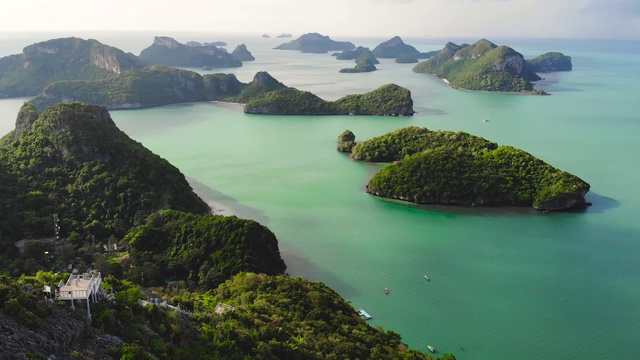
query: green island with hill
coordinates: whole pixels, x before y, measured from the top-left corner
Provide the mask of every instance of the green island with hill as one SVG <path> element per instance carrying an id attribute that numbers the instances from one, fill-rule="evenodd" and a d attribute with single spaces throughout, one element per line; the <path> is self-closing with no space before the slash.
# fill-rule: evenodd
<path id="1" fill-rule="evenodd" d="M 542 79 L 535 73 L 541 69 L 541 64 L 552 62 L 556 64 L 563 62 L 570 61 L 570 57 L 554 57 L 547 55 L 538 60 L 532 61 L 533 65 L 526 60 L 520 53 L 507 46 L 498 46 L 488 40 L 482 39 L 472 45 L 467 44 L 457 45 L 449 41 L 438 54 L 429 59 L 418 64 L 413 68 L 413 72 L 432 74 L 444 79 L 453 87 L 470 90 L 479 91 L 511 92 L 528 94 L 547 95 L 544 91 L 535 89 L 532 82 Z M 567 66 L 555 68 L 565 70 Z"/>
<path id="2" fill-rule="evenodd" d="M 25 104 L 18 113 L 15 130 L 0 139 L 0 266 L 0 335 L 3 340 L 0 357 L 11 358 L 194 359 L 298 358 L 313 359 L 432 359 L 431 355 L 409 349 L 397 333 L 368 325 L 344 299 L 324 284 L 286 275 L 275 234 L 255 221 L 212 214 L 210 207 L 195 194 L 180 171 L 127 136 L 114 124 L 106 107 L 79 103 L 58 103 L 39 113 L 32 105 Z M 43 301 L 43 290 L 69 278 L 68 263 L 81 274 L 91 269 L 101 272 L 106 295 L 89 307 L 73 306 L 67 301 Z M 440 359 L 453 360 L 454 355 L 444 354 Z M 55 222 L 59 234 L 51 239 Z"/>
<path id="3" fill-rule="evenodd" d="M 329 51 L 345 51 L 352 50 L 356 48 L 353 43 L 346 41 L 337 41 L 330 39 L 330 37 L 316 33 L 308 33 L 302 35 L 298 38 L 289 42 L 281 44 L 274 48 L 280 50 L 296 50 L 305 53 L 326 53 Z"/>
<path id="4" fill-rule="evenodd" d="M 406 127 L 360 143 L 355 143 L 355 135 L 347 130 L 339 136 L 338 151 L 350 152 L 353 160 L 375 162 L 394 162 L 374 175 L 365 188 L 367 192 L 377 196 L 423 204 L 449 204 L 473 206 L 509 205 L 518 206 L 531 206 L 539 210 L 552 211 L 583 207 L 587 205 L 584 197 L 591 186 L 576 176 L 560 170 L 524 151 L 510 146 L 500 146 L 485 139 L 462 132 L 434 131 L 417 127 Z"/>

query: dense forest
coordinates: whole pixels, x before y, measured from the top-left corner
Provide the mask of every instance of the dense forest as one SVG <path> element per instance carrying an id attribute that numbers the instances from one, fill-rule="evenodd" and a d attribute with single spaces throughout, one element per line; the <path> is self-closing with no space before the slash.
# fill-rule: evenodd
<path id="1" fill-rule="evenodd" d="M 290 358 L 311 359 L 432 359 L 429 355 L 409 349 L 396 333 L 367 325 L 347 302 L 325 285 L 283 274 L 286 266 L 281 258 L 276 237 L 269 229 L 254 221 L 211 214 L 210 207 L 196 196 L 178 169 L 132 140 L 117 128 L 105 107 L 78 103 L 55 104 L 40 114 L 32 105 L 23 105 L 16 122 L 16 129 L 0 140 L 0 337 L 0 358 L 25 359 L 75 359 L 80 358 L 121 359 L 274 359 Z M 53 287 L 70 276 L 69 269 L 81 273 L 93 268 L 102 274 L 105 293 L 91 306 L 89 319 L 83 306 L 72 307 L 69 302 L 43 299 L 44 286 Z M 456 359 L 446 353 L 441 359 Z"/>
<path id="2" fill-rule="evenodd" d="M 534 94 L 544 94 L 544 92 L 534 89 L 532 82 L 541 79 L 520 53 L 507 46 L 498 46 L 487 40 L 483 39 L 472 45 L 466 44 L 458 45 L 448 42 L 438 55 L 416 65 L 413 72 L 434 74 L 447 80 L 452 86 L 470 90 L 529 93 Z"/>
<path id="3" fill-rule="evenodd" d="M 484 139 L 463 132 L 431 131 L 425 128 L 409 127 L 354 145 L 351 150 L 351 158 L 355 160 L 382 162 L 395 162 L 375 174 L 366 186 L 366 191 L 377 196 L 404 200 L 421 204 L 500 205 L 530 206 L 542 210 L 561 210 L 586 205 L 584 196 L 590 188 L 589 184 L 574 175 L 559 170 L 526 152 L 509 146 L 500 146 Z M 338 139 L 348 143 L 355 135 L 344 132 Z M 337 149 L 348 148 L 348 145 L 339 145 Z"/>

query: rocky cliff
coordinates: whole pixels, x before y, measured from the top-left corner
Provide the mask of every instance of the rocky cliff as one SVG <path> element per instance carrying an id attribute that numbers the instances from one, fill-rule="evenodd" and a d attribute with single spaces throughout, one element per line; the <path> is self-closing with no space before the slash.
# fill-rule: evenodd
<path id="1" fill-rule="evenodd" d="M 239 44 L 234 50 L 231 55 L 235 59 L 242 61 L 254 61 L 255 57 L 248 50 L 245 44 Z"/>

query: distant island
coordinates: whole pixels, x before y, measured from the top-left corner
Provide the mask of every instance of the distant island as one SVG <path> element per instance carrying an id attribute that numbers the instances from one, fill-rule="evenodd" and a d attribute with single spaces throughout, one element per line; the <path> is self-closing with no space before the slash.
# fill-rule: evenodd
<path id="1" fill-rule="evenodd" d="M 334 54 L 337 60 L 356 60 L 364 54 L 368 54 L 372 60 L 374 64 L 379 64 L 379 60 L 375 56 L 372 51 L 368 48 L 359 46 L 353 50 L 345 50 L 339 53 Z"/>
<path id="2" fill-rule="evenodd" d="M 288 33 L 283 33 L 279 35 L 278 34 L 277 38 L 292 38 L 292 34 Z"/>
<path id="3" fill-rule="evenodd" d="M 568 71 L 572 70 L 572 64 L 571 57 L 559 52 L 549 52 L 532 59 L 526 61 L 532 66 L 534 71 L 544 73 L 548 72 L 561 71 Z"/>
<path id="4" fill-rule="evenodd" d="M 338 71 L 344 73 L 354 73 L 369 72 L 377 70 L 375 64 L 380 62 L 369 52 L 365 52 L 360 55 L 356 61 L 356 64 L 354 68 L 344 68 Z"/>
<path id="5" fill-rule="evenodd" d="M 95 40 L 86 40 L 74 37 L 49 40 L 33 44 L 24 48 L 21 54 L 7 56 L 0 58 L 0 98 L 34 96 L 42 92 L 46 85 L 57 80 L 100 80 L 112 78 L 131 69 L 142 69 L 146 64 L 136 56 L 111 46 L 105 45 Z"/>
<path id="6" fill-rule="evenodd" d="M 393 38 L 387 41 L 380 44 L 373 49 L 373 54 L 378 58 L 396 58 L 401 55 L 412 55 L 416 57 L 421 53 L 412 46 L 404 43 L 402 39 L 398 36 L 394 36 Z"/>
<path id="7" fill-rule="evenodd" d="M 244 61 L 253 61 L 256 59 L 255 58 L 247 48 L 245 44 L 240 44 L 235 48 L 231 54 L 232 57 L 237 60 Z"/>
<path id="8" fill-rule="evenodd" d="M 390 84 L 363 95 L 350 95 L 333 102 L 327 102 L 310 93 L 290 88 L 279 82 L 265 72 L 258 72 L 251 83 L 243 84 L 232 74 L 207 74 L 203 76 L 193 71 L 177 69 L 161 65 L 154 65 L 141 70 L 133 69 L 111 79 L 96 81 L 58 81 L 48 85 L 42 93 L 28 102 L 40 111 L 60 102 L 82 102 L 104 105 L 109 109 L 131 109 L 158 106 L 177 103 L 207 101 L 215 100 L 229 102 L 245 103 L 244 111 L 248 113 L 265 114 L 291 114 L 324 115 L 336 114 L 405 116 L 414 114 L 410 90 Z"/>
<path id="9" fill-rule="evenodd" d="M 215 67 L 242 67 L 242 61 L 235 58 L 224 49 L 212 45 L 192 46 L 182 44 L 170 37 L 156 36 L 152 45 L 141 51 L 139 58 L 146 64 L 155 64 L 179 67 L 193 67 L 200 68 L 204 66 Z"/>
<path id="10" fill-rule="evenodd" d="M 359 161 L 384 162 L 395 162 L 374 175 L 365 188 L 368 193 L 382 197 L 396 199 L 422 204 L 445 204 L 475 206 L 504 205 L 531 206 L 539 210 L 564 210 L 587 205 L 584 197 L 590 188 L 589 184 L 574 175 L 558 170 L 524 151 L 508 146 L 502 146 L 464 132 L 432 131 L 425 128 L 408 127 L 356 144 L 354 135 L 349 130 L 340 135 L 338 150 L 351 153 L 351 159 Z"/>
<path id="11" fill-rule="evenodd" d="M 191 46 L 227 46 L 227 43 L 222 41 L 208 42 L 201 43 L 197 41 L 188 41 L 187 40 L 186 45 Z"/>
<path id="12" fill-rule="evenodd" d="M 326 53 L 329 51 L 342 51 L 355 49 L 355 45 L 350 42 L 335 41 L 326 36 L 324 36 L 318 33 L 309 33 L 301 36 L 293 41 L 279 45 L 274 49 L 285 50 L 298 50 L 305 53 Z"/>
<path id="13" fill-rule="evenodd" d="M 267 34 L 263 34 L 262 37 L 263 38 L 269 38 L 271 37 Z"/>
<path id="14" fill-rule="evenodd" d="M 543 91 L 534 89 L 532 82 L 542 79 L 535 73 L 541 69 L 541 65 L 533 65 L 526 61 L 522 55 L 508 46 L 498 46 L 488 40 L 482 39 L 472 45 L 466 44 L 459 45 L 449 42 L 438 54 L 427 60 L 416 65 L 413 72 L 433 74 L 444 79 L 453 87 L 470 90 L 483 91 L 513 92 L 531 94 L 547 94 Z M 534 64 L 557 61 L 550 56 L 546 56 L 539 60 L 535 60 Z"/>

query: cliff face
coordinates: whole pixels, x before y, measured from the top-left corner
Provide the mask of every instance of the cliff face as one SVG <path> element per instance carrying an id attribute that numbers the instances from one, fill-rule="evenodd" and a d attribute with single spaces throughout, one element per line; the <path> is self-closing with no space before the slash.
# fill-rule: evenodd
<path id="1" fill-rule="evenodd" d="M 6 97 L 23 96 L 32 96 L 42 91 L 47 84 L 60 80 L 94 80 L 105 79 L 121 73 L 132 68 L 143 68 L 142 63 L 132 54 L 124 52 L 116 48 L 102 44 L 95 40 L 85 40 L 73 37 L 50 40 L 30 45 L 24 48 L 23 53 L 0 59 L 0 96 Z"/>

